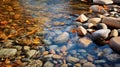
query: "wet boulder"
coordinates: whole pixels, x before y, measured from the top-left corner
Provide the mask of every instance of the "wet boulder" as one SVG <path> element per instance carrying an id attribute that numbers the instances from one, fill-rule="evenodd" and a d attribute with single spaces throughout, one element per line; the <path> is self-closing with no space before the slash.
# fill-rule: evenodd
<path id="1" fill-rule="evenodd" d="M 114 2 L 111 0 L 93 0 L 93 3 L 102 4 L 112 4 Z"/>
<path id="2" fill-rule="evenodd" d="M 110 42 L 109 46 L 116 52 L 120 53 L 120 37 L 115 37 L 111 39 L 110 38 Z"/>
<path id="3" fill-rule="evenodd" d="M 114 3 L 120 3 L 120 0 L 113 0 Z"/>
<path id="4" fill-rule="evenodd" d="M 103 18 L 102 22 L 106 24 L 108 26 L 114 28 L 120 28 L 120 18 L 108 17 L 104 17 L 106 18 Z"/>
<path id="5" fill-rule="evenodd" d="M 98 30 L 92 33 L 93 38 L 96 39 L 106 39 L 108 36 L 110 32 L 110 29 L 101 29 L 99 30 Z"/>
<path id="6" fill-rule="evenodd" d="M 96 13 L 100 13 L 104 14 L 108 12 L 101 6 L 97 5 L 92 5 L 90 8 L 91 11 Z"/>

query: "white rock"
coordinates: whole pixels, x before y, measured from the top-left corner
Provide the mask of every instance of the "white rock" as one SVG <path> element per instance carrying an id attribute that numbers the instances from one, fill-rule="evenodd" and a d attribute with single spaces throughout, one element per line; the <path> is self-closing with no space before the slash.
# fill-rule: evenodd
<path id="1" fill-rule="evenodd" d="M 77 28 L 78 34 L 78 35 L 83 36 L 87 34 L 87 31 L 84 27 L 80 26 Z"/>
<path id="2" fill-rule="evenodd" d="M 0 57 L 6 57 L 15 56 L 17 52 L 17 49 L 5 48 L 3 49 L 1 49 L 0 52 Z"/>
<path id="3" fill-rule="evenodd" d="M 86 37 L 82 37 L 84 38 L 80 38 L 79 41 L 80 44 L 79 45 L 83 47 L 88 47 L 92 42 L 92 40 Z"/>
<path id="4" fill-rule="evenodd" d="M 93 3 L 102 4 L 112 4 L 114 2 L 111 0 L 93 0 Z"/>
<path id="5" fill-rule="evenodd" d="M 84 22 L 88 20 L 88 18 L 83 14 L 82 14 L 75 20 L 82 22 Z"/>
<path id="6" fill-rule="evenodd" d="M 110 30 L 108 29 L 102 29 L 98 30 L 92 33 L 92 37 L 93 35 L 94 39 L 98 39 L 101 38 L 106 39 L 107 38 L 109 33 L 110 33 Z"/>
<path id="7" fill-rule="evenodd" d="M 57 43 L 64 43 L 68 41 L 69 37 L 69 33 L 65 32 L 63 33 L 57 37 L 55 38 L 54 42 Z"/>
<path id="8" fill-rule="evenodd" d="M 95 25 L 98 23 L 100 23 L 101 19 L 102 18 L 92 18 L 88 20 L 88 23 L 93 23 Z"/>

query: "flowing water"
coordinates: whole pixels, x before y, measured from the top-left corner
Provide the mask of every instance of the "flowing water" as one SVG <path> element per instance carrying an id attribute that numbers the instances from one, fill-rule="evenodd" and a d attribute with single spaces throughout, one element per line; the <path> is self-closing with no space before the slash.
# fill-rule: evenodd
<path id="1" fill-rule="evenodd" d="M 45 44 L 51 45 L 49 46 L 54 45 L 55 45 L 59 47 L 61 47 L 65 45 L 65 46 L 69 46 L 67 47 L 69 49 L 68 51 L 69 53 L 67 54 L 71 54 L 70 52 L 74 50 L 75 50 L 79 53 L 75 53 L 80 55 L 79 58 L 85 58 L 89 55 L 92 55 L 93 56 L 95 60 L 102 60 L 101 63 L 105 64 L 118 63 L 119 61 L 115 60 L 119 58 L 120 58 L 119 56 L 118 58 L 116 54 L 116 57 L 110 57 L 111 56 L 117 53 L 113 53 L 113 52 L 107 45 L 105 46 L 100 47 L 95 44 L 94 43 L 89 46 L 90 47 L 84 48 L 77 46 L 79 43 L 78 41 L 79 37 L 77 34 L 77 32 L 72 33 L 71 31 L 72 29 L 76 29 L 77 28 L 75 24 L 74 23 L 77 16 L 79 16 L 79 14 L 83 13 L 87 13 L 88 11 L 89 5 L 83 3 L 77 0 L 72 0 L 74 1 L 70 0 L 20 0 L 25 9 L 26 13 L 30 14 L 33 17 L 38 18 L 40 22 L 45 22 L 44 27 L 45 27 L 44 30 L 48 33 L 43 37 L 45 37 L 45 41 L 47 41 L 47 43 Z M 69 42 L 64 43 L 60 44 L 55 43 L 54 40 L 56 37 L 63 33 L 64 32 L 68 32 L 70 35 Z M 104 52 L 105 53 L 104 56 L 100 57 L 97 55 L 101 53 L 100 52 Z M 106 59 L 106 55 L 107 56 L 109 55 L 109 59 L 112 59 L 110 60 Z M 94 62 L 94 63 L 98 64 L 95 62 Z M 68 45 L 72 45 L 70 46 Z"/>

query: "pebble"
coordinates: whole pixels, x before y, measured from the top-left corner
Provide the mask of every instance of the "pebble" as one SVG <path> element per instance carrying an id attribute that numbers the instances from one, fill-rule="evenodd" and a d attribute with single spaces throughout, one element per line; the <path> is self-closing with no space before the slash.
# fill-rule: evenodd
<path id="1" fill-rule="evenodd" d="M 73 63 L 79 62 L 79 59 L 75 57 L 69 56 L 67 56 L 67 61 L 70 62 L 75 62 Z"/>
<path id="2" fill-rule="evenodd" d="M 85 59 L 81 59 L 80 62 L 82 64 L 89 62 Z"/>
<path id="3" fill-rule="evenodd" d="M 94 60 L 93 56 L 89 55 L 87 57 L 88 61 L 93 62 Z"/>
<path id="4" fill-rule="evenodd" d="M 118 32 L 117 29 L 113 29 L 111 32 L 110 37 L 117 37 L 118 36 Z"/>
<path id="5" fill-rule="evenodd" d="M 52 58 L 53 54 L 46 54 L 48 55 L 44 55 L 44 58 Z"/>
<path id="6" fill-rule="evenodd" d="M 49 45 L 53 43 L 49 40 L 43 39 L 44 44 Z"/>
<path id="7" fill-rule="evenodd" d="M 98 23 L 96 27 L 98 28 L 96 29 L 107 29 L 108 28 L 106 24 L 104 23 Z"/>
<path id="8" fill-rule="evenodd" d="M 28 52 L 26 53 L 29 58 L 30 58 L 38 54 L 40 52 L 36 50 L 28 50 L 30 51 L 26 51 Z"/>
<path id="9" fill-rule="evenodd" d="M 17 49 L 9 48 L 3 48 L 5 49 L 1 49 L 0 52 L 0 57 L 11 57 L 16 55 L 17 51 Z"/>
<path id="10" fill-rule="evenodd" d="M 53 54 L 53 59 L 62 59 L 62 56 L 55 54 L 54 56 Z"/>
<path id="11" fill-rule="evenodd" d="M 107 38 L 109 33 L 110 33 L 110 29 L 101 29 L 99 30 L 98 30 L 92 33 L 92 35 L 94 38 L 95 39 L 100 39 L 101 38 L 106 39 Z"/>
<path id="12" fill-rule="evenodd" d="M 55 54 L 56 53 L 55 50 L 51 49 L 50 50 L 49 52 L 52 54 Z"/>
<path id="13" fill-rule="evenodd" d="M 73 66 L 78 67 L 82 67 L 80 63 L 77 63 Z"/>
<path id="14" fill-rule="evenodd" d="M 110 61 L 115 61 L 119 59 L 120 59 L 120 55 L 118 54 L 112 53 L 114 54 L 107 55 L 106 58 Z"/>
<path id="15" fill-rule="evenodd" d="M 50 53 L 47 51 L 45 51 L 41 54 L 44 55 L 48 55 Z"/>
<path id="16" fill-rule="evenodd" d="M 84 38 L 80 38 L 79 41 L 80 44 L 79 45 L 83 47 L 88 47 L 92 42 L 92 40 L 86 37 L 82 37 Z"/>
<path id="17" fill-rule="evenodd" d="M 90 28 L 94 26 L 94 24 L 92 23 L 85 23 L 84 22 L 83 27 L 88 28 Z"/>
<path id="18" fill-rule="evenodd" d="M 62 46 L 61 49 L 62 52 L 66 52 L 67 48 L 66 46 Z"/>
<path id="19" fill-rule="evenodd" d="M 71 50 L 69 53 L 73 55 L 77 53 L 77 51 L 75 50 Z"/>
<path id="20" fill-rule="evenodd" d="M 68 67 L 68 64 L 63 64 L 59 67 Z"/>
<path id="21" fill-rule="evenodd" d="M 69 33 L 65 32 L 62 33 L 62 34 L 55 38 L 54 42 L 57 43 L 66 43 L 68 41 L 69 37 Z"/>
<path id="22" fill-rule="evenodd" d="M 80 26 L 77 28 L 78 34 L 78 35 L 83 36 L 87 34 L 87 31 L 84 27 Z"/>
<path id="23" fill-rule="evenodd" d="M 54 64 L 49 61 L 48 61 L 42 66 L 45 67 L 54 67 Z"/>
<path id="24" fill-rule="evenodd" d="M 42 67 L 43 63 L 41 60 L 31 60 L 28 65 L 27 67 L 30 67 L 28 66 L 33 67 L 39 67 L 37 66 Z"/>
<path id="25" fill-rule="evenodd" d="M 30 47 L 29 46 L 25 46 L 23 47 L 24 51 L 26 51 L 30 50 Z"/>
<path id="26" fill-rule="evenodd" d="M 101 19 L 102 18 L 90 18 L 88 21 L 88 23 L 93 23 L 95 25 L 98 23 L 100 23 Z"/>
<path id="27" fill-rule="evenodd" d="M 15 46 L 15 47 L 19 52 L 22 48 L 22 46 Z"/>
<path id="28" fill-rule="evenodd" d="M 49 48 L 50 49 L 56 50 L 58 47 L 57 45 L 50 45 Z"/>
<path id="29" fill-rule="evenodd" d="M 94 63 L 98 63 L 96 64 L 102 63 L 106 63 L 106 61 L 104 60 L 94 60 Z"/>
<path id="30" fill-rule="evenodd" d="M 83 66 L 84 67 L 97 67 L 95 65 L 90 62 L 86 62 L 88 63 L 84 63 Z"/>
<path id="31" fill-rule="evenodd" d="M 88 20 L 88 18 L 83 14 L 82 14 L 75 20 L 82 22 L 84 22 Z"/>

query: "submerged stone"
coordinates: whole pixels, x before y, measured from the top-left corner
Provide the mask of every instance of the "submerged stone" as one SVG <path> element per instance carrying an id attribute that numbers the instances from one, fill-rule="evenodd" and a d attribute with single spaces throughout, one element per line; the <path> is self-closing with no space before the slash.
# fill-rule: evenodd
<path id="1" fill-rule="evenodd" d="M 57 43 L 66 43 L 68 41 L 69 37 L 69 33 L 65 32 L 62 33 L 62 34 L 55 38 L 54 42 Z"/>

